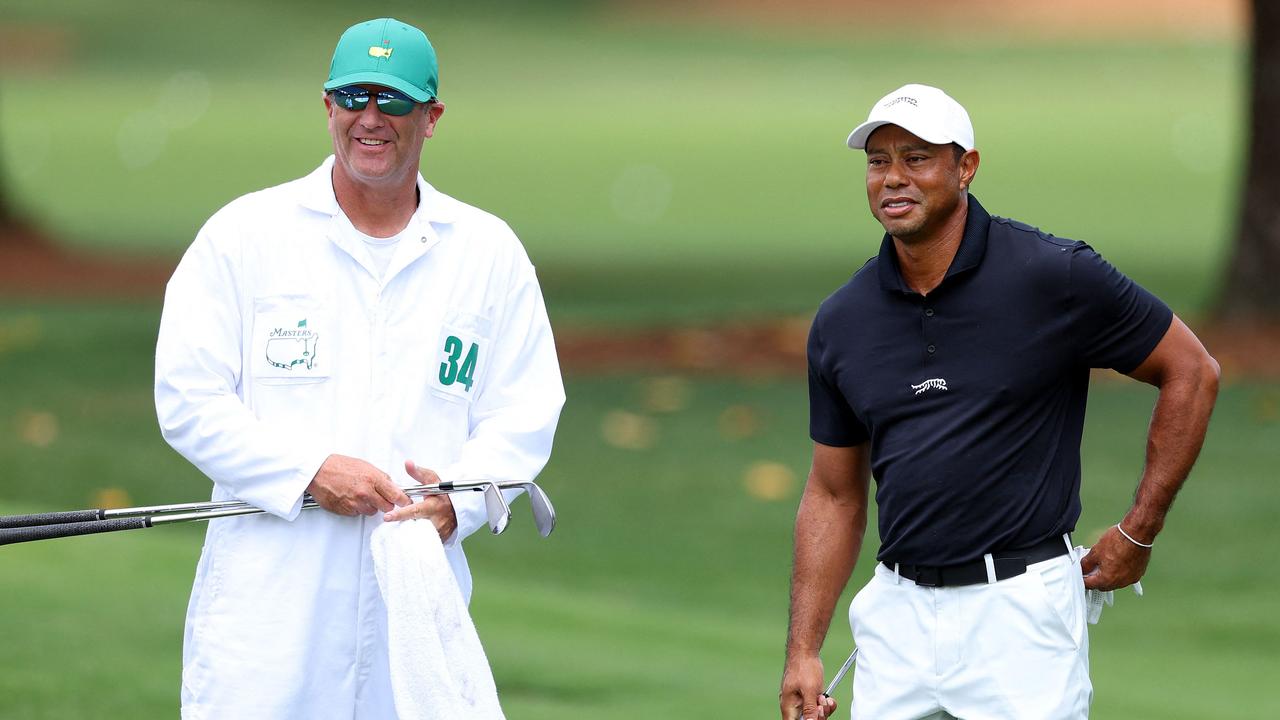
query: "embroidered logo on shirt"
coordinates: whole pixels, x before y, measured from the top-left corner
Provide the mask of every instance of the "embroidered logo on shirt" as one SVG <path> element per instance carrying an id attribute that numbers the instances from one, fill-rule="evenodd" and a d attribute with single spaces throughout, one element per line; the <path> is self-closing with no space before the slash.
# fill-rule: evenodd
<path id="1" fill-rule="evenodd" d="M 269 333 L 265 352 L 268 363 L 275 367 L 290 370 L 299 365 L 304 365 L 307 370 L 313 369 L 315 360 L 318 333 L 307 329 L 307 321 L 305 318 L 298 321 L 295 329 L 275 328 Z"/>
<path id="2" fill-rule="evenodd" d="M 947 380 L 940 378 L 935 378 L 926 380 L 919 384 L 911 385 L 911 388 L 915 391 L 914 395 L 919 395 L 929 390 L 934 389 L 944 391 L 948 391 Z"/>

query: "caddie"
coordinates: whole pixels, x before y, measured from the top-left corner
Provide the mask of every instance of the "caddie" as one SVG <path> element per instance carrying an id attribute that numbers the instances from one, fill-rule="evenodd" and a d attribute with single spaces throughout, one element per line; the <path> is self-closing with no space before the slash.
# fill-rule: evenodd
<path id="1" fill-rule="evenodd" d="M 334 153 L 306 177 L 236 199 L 212 216 L 194 239 L 167 286 L 156 356 L 155 401 L 164 438 L 212 480 L 214 500 L 244 500 L 270 514 L 210 521 L 186 618 L 181 696 L 183 718 L 395 718 L 388 676 L 387 619 L 370 559 L 370 533 L 382 522 L 424 517 L 434 523 L 463 596 L 470 597 L 471 581 L 461 541 L 486 522 L 480 494 L 437 496 L 412 504 L 401 488 L 445 479 L 532 480 L 547 461 L 564 396 L 553 340 L 534 267 L 511 229 L 500 219 L 439 192 L 419 174 L 423 143 L 435 135 L 446 106 L 438 98 L 437 54 L 422 30 L 387 17 L 354 25 L 339 38 L 322 94 Z M 324 510 L 299 512 L 308 491 Z M 246 125 L 244 141 L 262 142 Z"/>
<path id="2" fill-rule="evenodd" d="M 824 695 L 819 651 L 837 601 L 859 555 L 866 526 L 870 478 L 875 477 L 880 545 L 873 577 L 852 601 L 848 615 L 858 653 L 853 684 L 853 718 L 880 720 L 935 718 L 1057 720 L 1087 717 L 1093 693 L 1088 670 L 1086 588 L 1104 592 L 1132 585 L 1143 576 L 1172 502 L 1199 453 L 1217 392 L 1219 367 L 1196 337 L 1166 305 L 1110 265 L 1092 248 L 989 213 L 969 191 L 980 162 L 969 114 L 938 88 L 912 84 L 895 90 L 877 102 L 846 143 L 866 154 L 866 190 L 871 212 L 885 230 L 879 252 L 819 306 L 808 341 L 812 466 L 797 515 L 790 623 L 780 701 L 782 718 L 827 718 L 836 708 Z M 1160 389 L 1149 429 L 1144 468 L 1133 504 L 1084 555 L 1069 538 L 1080 515 L 1080 445 L 1091 368 L 1112 368 Z"/>

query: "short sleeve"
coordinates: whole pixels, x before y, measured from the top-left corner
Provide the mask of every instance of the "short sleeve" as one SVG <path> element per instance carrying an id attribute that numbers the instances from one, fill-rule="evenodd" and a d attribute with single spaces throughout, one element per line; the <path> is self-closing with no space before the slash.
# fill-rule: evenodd
<path id="1" fill-rule="evenodd" d="M 807 345 L 808 373 L 810 408 L 810 436 L 815 442 L 836 447 L 851 447 L 865 442 L 869 436 L 867 429 L 857 417 L 834 379 L 833 363 L 822 341 L 820 329 L 821 313 L 811 327 Z"/>
<path id="2" fill-rule="evenodd" d="M 1122 373 L 1131 372 L 1145 360 L 1163 337 L 1171 324 L 1173 313 L 1167 305 L 1111 265 L 1087 244 L 1081 243 L 1073 249 L 1070 280 L 1072 309 L 1075 316 L 1080 361 L 1090 367 L 1112 368 Z"/>

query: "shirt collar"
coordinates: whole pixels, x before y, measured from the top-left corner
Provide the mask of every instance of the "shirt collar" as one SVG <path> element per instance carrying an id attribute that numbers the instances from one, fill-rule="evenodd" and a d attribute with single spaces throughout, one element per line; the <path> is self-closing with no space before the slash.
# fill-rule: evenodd
<path id="1" fill-rule="evenodd" d="M 332 182 L 332 170 L 335 159 L 331 154 L 319 167 L 302 179 L 299 203 L 305 208 L 319 213 L 335 216 L 341 211 L 334 192 Z M 428 183 L 419 172 L 417 179 L 417 185 L 419 193 L 419 204 L 415 216 L 415 220 L 431 223 L 448 224 L 456 220 L 457 201 L 441 193 Z"/>
<path id="2" fill-rule="evenodd" d="M 970 193 L 967 198 L 967 217 L 961 243 L 944 277 L 943 282 L 956 275 L 973 269 L 979 266 L 985 254 L 988 233 L 991 217 L 974 196 Z M 877 269 L 881 288 L 887 291 L 895 291 L 907 294 L 915 294 L 902 279 L 892 236 L 886 233 L 883 238 L 878 258 Z"/>

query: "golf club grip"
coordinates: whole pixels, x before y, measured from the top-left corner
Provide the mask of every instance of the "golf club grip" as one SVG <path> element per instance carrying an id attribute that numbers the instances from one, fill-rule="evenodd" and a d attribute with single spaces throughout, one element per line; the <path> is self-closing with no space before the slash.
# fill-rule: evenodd
<path id="1" fill-rule="evenodd" d="M 18 528 L 65 523 L 78 523 L 102 520 L 101 510 L 97 509 L 81 510 L 8 516 L 0 517 L 0 528 Z"/>
<path id="2" fill-rule="evenodd" d="M 151 526 L 151 519 L 147 517 L 133 517 L 102 520 L 4 529 L 0 529 L 0 545 L 10 544 L 80 535 L 147 528 Z"/>

